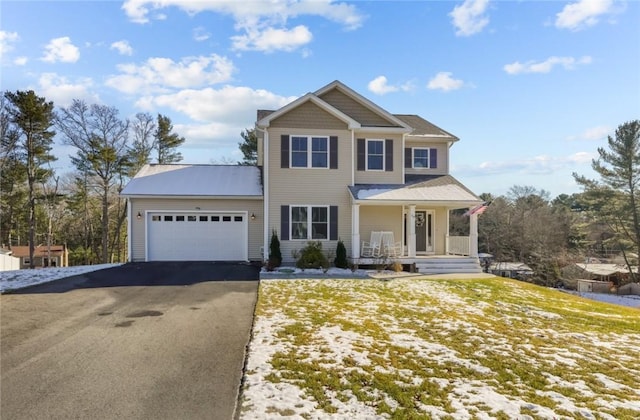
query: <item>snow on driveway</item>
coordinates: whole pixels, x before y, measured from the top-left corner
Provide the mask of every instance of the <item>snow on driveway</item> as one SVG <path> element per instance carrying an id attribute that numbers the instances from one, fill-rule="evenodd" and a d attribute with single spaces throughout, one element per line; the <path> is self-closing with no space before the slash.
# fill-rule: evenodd
<path id="1" fill-rule="evenodd" d="M 122 264 L 117 263 L 113 264 L 102 264 L 94 265 L 51 268 L 32 269 L 28 269 L 5 271 L 0 271 L 0 293 L 45 283 L 52 281 L 99 270 L 115 267 Z"/>

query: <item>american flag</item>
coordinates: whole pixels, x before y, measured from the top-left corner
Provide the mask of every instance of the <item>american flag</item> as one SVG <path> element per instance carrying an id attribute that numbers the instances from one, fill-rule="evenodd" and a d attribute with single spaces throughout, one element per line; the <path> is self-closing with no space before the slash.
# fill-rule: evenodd
<path id="1" fill-rule="evenodd" d="M 485 202 L 471 209 L 464 213 L 464 216 L 470 216 L 474 214 L 480 215 L 481 214 L 485 212 L 488 207 L 491 203 L 489 202 Z"/>

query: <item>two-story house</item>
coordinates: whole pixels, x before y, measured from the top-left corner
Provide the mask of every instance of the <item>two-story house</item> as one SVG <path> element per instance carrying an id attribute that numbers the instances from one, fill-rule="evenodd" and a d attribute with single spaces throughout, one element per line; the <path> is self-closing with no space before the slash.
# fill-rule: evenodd
<path id="1" fill-rule="evenodd" d="M 449 151 L 458 138 L 416 115 L 392 114 L 336 80 L 313 93 L 309 93 L 275 111 L 259 110 L 256 125 L 258 140 L 258 167 L 202 165 L 147 165 L 133 178 L 122 193 L 129 201 L 130 260 L 265 260 L 272 232 L 279 235 L 284 263 L 293 262 L 292 252 L 312 241 L 320 241 L 327 251 L 335 250 L 339 238 L 346 246 L 350 257 L 355 263 L 370 264 L 383 257 L 416 264 L 425 271 L 481 271 L 477 262 L 477 215 L 471 214 L 470 235 L 463 237 L 449 237 L 449 212 L 454 209 L 473 208 L 483 204 L 479 198 L 449 174 Z"/>

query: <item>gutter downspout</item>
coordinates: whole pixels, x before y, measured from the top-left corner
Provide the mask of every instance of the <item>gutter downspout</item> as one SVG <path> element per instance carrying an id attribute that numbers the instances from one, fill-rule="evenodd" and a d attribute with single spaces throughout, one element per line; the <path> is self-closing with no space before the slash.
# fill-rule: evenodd
<path id="1" fill-rule="evenodd" d="M 269 255 L 269 135 L 267 129 L 260 129 L 256 124 L 256 130 L 261 132 L 264 134 L 263 139 L 263 251 L 262 256 L 263 262 L 267 260 Z"/>
<path id="2" fill-rule="evenodd" d="M 127 221 L 128 219 L 127 228 L 127 246 L 128 262 L 132 262 L 132 216 L 131 201 L 128 197 L 126 202 L 127 208 Z"/>

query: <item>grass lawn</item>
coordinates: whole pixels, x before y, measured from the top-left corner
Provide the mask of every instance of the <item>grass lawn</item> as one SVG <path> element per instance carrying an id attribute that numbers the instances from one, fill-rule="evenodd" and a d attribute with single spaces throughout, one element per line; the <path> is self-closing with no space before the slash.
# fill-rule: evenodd
<path id="1" fill-rule="evenodd" d="M 270 280 L 261 282 L 254 326 L 241 400 L 240 415 L 242 419 L 273 417 L 306 418 L 484 419 L 555 419 L 559 418 L 640 419 L 640 310 L 596 302 L 529 284 L 497 277 L 485 279 L 441 280 L 411 278 L 388 280 Z"/>

